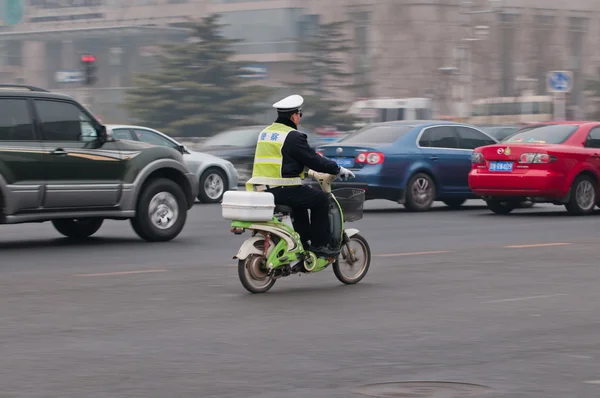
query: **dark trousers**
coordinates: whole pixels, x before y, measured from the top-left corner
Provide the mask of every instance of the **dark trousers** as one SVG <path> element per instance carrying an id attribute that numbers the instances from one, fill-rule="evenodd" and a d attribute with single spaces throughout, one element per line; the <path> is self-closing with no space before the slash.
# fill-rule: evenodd
<path id="1" fill-rule="evenodd" d="M 330 238 L 329 229 L 328 204 L 329 202 L 328 195 L 322 191 L 308 186 L 295 186 L 291 187 L 277 187 L 269 190 L 274 196 L 275 204 L 288 206 L 294 208 L 292 213 L 294 229 L 300 235 L 303 246 L 308 250 L 308 240 L 315 247 L 326 246 L 329 242 Z M 308 209 L 312 210 L 309 223 Z"/>

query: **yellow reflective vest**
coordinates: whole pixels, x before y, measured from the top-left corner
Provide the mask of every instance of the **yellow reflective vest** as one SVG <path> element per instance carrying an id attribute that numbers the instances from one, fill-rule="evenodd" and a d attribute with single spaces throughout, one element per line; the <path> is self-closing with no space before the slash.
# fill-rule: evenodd
<path id="1" fill-rule="evenodd" d="M 304 177 L 304 171 L 298 177 L 286 178 L 282 177 L 282 167 L 283 161 L 282 148 L 288 135 L 293 129 L 283 124 L 278 123 L 274 123 L 262 131 L 259 135 L 255 155 L 252 177 L 246 184 L 247 190 L 252 190 L 255 185 L 282 186 L 291 186 L 302 185 L 302 181 Z"/>

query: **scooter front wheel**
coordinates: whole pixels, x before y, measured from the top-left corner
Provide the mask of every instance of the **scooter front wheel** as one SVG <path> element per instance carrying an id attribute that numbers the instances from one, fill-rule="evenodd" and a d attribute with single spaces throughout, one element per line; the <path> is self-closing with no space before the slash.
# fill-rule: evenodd
<path id="1" fill-rule="evenodd" d="M 355 284 L 361 281 L 366 275 L 370 266 L 371 258 L 371 253 L 369 245 L 365 238 L 358 234 L 349 238 L 348 243 L 342 246 L 341 253 L 332 265 L 333 270 L 335 275 L 339 281 L 345 284 Z"/>
<path id="2" fill-rule="evenodd" d="M 264 256 L 253 254 L 242 260 L 238 260 L 238 275 L 241 283 L 249 292 L 257 294 L 267 292 L 274 285 L 276 280 L 269 276 L 266 267 L 266 260 Z"/>

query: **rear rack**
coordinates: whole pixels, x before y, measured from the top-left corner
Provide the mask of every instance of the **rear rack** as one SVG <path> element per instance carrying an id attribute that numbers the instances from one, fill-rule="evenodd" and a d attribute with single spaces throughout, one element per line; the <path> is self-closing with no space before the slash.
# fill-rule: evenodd
<path id="1" fill-rule="evenodd" d="M 29 89 L 30 91 L 39 92 L 49 92 L 48 90 L 41 88 L 33 86 L 28 85 L 12 84 L 0 84 L 0 88 L 12 88 Z"/>

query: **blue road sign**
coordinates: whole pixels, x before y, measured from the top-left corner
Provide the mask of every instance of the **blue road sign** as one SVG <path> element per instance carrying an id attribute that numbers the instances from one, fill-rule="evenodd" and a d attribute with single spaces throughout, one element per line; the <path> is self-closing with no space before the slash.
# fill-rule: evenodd
<path id="1" fill-rule="evenodd" d="M 239 77 L 245 78 L 254 79 L 260 80 L 265 79 L 269 76 L 268 75 L 267 67 L 262 65 L 250 65 L 243 67 L 242 70 L 249 73 L 250 74 L 244 74 Z"/>
<path id="2" fill-rule="evenodd" d="M 553 71 L 548 73 L 547 82 L 548 91 L 555 93 L 567 93 L 571 91 L 573 84 L 573 76 L 572 72 L 568 71 Z"/>
<path id="3" fill-rule="evenodd" d="M 77 70 L 58 70 L 55 74 L 55 81 L 58 83 L 74 83 L 83 81 L 84 77 L 82 72 Z"/>

